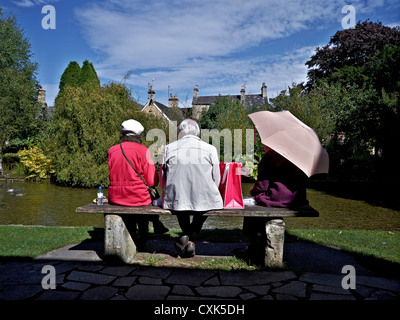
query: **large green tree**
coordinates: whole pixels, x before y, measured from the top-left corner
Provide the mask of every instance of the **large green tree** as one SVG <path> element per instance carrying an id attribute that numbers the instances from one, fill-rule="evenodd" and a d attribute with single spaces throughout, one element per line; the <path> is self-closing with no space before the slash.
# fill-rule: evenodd
<path id="1" fill-rule="evenodd" d="M 145 140 L 147 132 L 154 128 L 159 128 L 168 133 L 168 126 L 162 119 L 140 112 L 137 103 L 132 99 L 130 91 L 123 85 L 112 83 L 101 87 L 91 86 L 82 88 L 69 86 L 65 87 L 62 94 L 58 96 L 55 102 L 55 108 L 51 126 L 52 132 L 51 146 L 55 169 L 54 179 L 58 184 L 81 187 L 109 186 L 109 172 L 107 160 L 107 152 L 110 147 L 119 142 L 121 123 L 126 120 L 132 118 L 142 123 L 145 129 L 142 135 L 143 143 L 148 146 L 152 143 Z"/>
<path id="2" fill-rule="evenodd" d="M 400 44 L 400 27 L 391 28 L 383 25 L 379 22 L 364 21 L 357 23 L 354 29 L 347 29 L 338 31 L 333 35 L 328 44 L 322 47 L 317 47 L 316 51 L 306 63 L 308 70 L 308 79 L 307 87 L 311 88 L 315 86 L 318 80 L 330 77 L 336 71 L 346 66 L 359 67 L 366 66 L 371 63 L 371 59 L 379 51 L 383 50 L 385 46 L 395 46 Z"/>
<path id="3" fill-rule="evenodd" d="M 87 60 L 85 60 L 80 71 L 78 79 L 78 85 L 82 87 L 86 85 L 95 86 L 100 86 L 100 82 L 96 72 L 92 63 L 91 63 Z"/>
<path id="4" fill-rule="evenodd" d="M 76 61 L 71 61 L 66 68 L 61 76 L 59 86 L 59 90 L 61 91 L 67 86 L 78 87 L 79 77 L 81 69 L 79 65 Z"/>
<path id="5" fill-rule="evenodd" d="M 2 8 L 0 8 L 0 173 L 2 173 L 2 159 L 1 155 L 7 142 L 17 139 L 25 139 L 36 134 L 40 127 L 38 115 L 40 111 L 40 106 L 37 100 L 37 94 L 38 86 L 36 76 L 38 65 L 32 61 L 32 54 L 30 44 L 28 40 L 24 35 L 23 31 L 18 25 L 15 17 L 11 15 L 5 15 Z"/>
<path id="6" fill-rule="evenodd" d="M 326 87 L 335 92 L 336 102 L 326 106 L 333 111 L 335 116 L 335 129 L 332 135 L 331 154 L 341 163 L 345 165 L 347 173 L 355 176 L 400 177 L 400 171 L 396 162 L 400 155 L 400 150 L 396 146 L 400 138 L 400 31 L 399 27 L 391 28 L 378 23 L 364 21 L 357 24 L 354 29 L 342 30 L 337 32 L 326 46 L 317 48 L 316 52 L 306 64 L 309 68 L 307 90 L 310 95 L 314 95 L 316 91 L 327 91 Z"/>
<path id="7" fill-rule="evenodd" d="M 100 86 L 100 81 L 94 67 L 92 63 L 85 59 L 81 68 L 77 61 L 71 61 L 66 68 L 61 76 L 59 85 L 60 93 L 68 86 L 75 87 L 93 86 L 98 87 Z"/>

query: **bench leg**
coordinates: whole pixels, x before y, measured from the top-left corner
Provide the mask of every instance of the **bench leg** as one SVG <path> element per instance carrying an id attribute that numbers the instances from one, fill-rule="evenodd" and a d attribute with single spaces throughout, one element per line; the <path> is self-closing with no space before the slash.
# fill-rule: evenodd
<path id="1" fill-rule="evenodd" d="M 125 263 L 129 263 L 133 259 L 136 254 L 136 246 L 123 220 L 120 216 L 111 214 L 107 214 L 105 217 L 105 249 L 104 254 L 109 258 L 116 258 L 120 260 Z"/>
<path id="2" fill-rule="evenodd" d="M 281 267 L 283 260 L 284 237 L 285 231 L 285 222 L 281 219 L 274 219 L 266 221 L 266 227 L 265 225 L 266 235 L 265 254 L 264 263 L 266 267 Z"/>

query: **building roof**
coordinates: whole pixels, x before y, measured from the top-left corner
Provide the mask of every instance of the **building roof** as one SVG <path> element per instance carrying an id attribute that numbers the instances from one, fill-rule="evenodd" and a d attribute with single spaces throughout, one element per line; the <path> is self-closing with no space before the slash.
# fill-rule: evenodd
<path id="1" fill-rule="evenodd" d="M 179 108 L 171 108 L 157 101 L 150 99 L 141 110 L 143 111 L 146 107 L 152 104 L 156 106 L 155 107 L 159 109 L 159 110 L 168 121 L 177 121 L 178 125 L 184 118 L 183 111 Z"/>
<path id="2" fill-rule="evenodd" d="M 231 97 L 236 103 L 236 101 L 240 102 L 241 100 L 241 95 L 220 95 L 216 96 L 198 96 L 197 98 L 193 98 L 192 105 L 210 105 L 214 103 L 220 98 Z M 249 95 L 245 95 L 245 101 L 244 106 L 247 108 L 253 106 L 260 106 L 265 104 L 269 102 L 267 98 L 263 98 L 261 94 L 247 94 Z"/>

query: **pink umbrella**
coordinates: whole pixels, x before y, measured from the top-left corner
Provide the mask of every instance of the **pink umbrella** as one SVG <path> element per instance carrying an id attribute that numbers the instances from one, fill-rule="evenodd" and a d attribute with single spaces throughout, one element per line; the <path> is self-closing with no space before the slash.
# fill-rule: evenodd
<path id="1" fill-rule="evenodd" d="M 323 148 L 315 131 L 306 125 L 294 116 L 288 111 L 271 112 L 269 111 L 260 111 L 249 115 L 255 126 L 260 136 L 262 143 L 275 151 L 290 161 L 305 173 L 309 177 L 315 174 L 322 173 L 328 173 L 329 167 L 329 157 L 327 151 Z"/>

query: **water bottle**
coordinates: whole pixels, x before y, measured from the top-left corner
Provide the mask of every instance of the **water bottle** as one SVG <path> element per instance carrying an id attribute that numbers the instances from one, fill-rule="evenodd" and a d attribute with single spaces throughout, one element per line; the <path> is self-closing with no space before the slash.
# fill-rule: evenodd
<path id="1" fill-rule="evenodd" d="M 103 195 L 102 188 L 103 187 L 99 186 L 97 194 L 97 205 L 103 205 Z"/>

